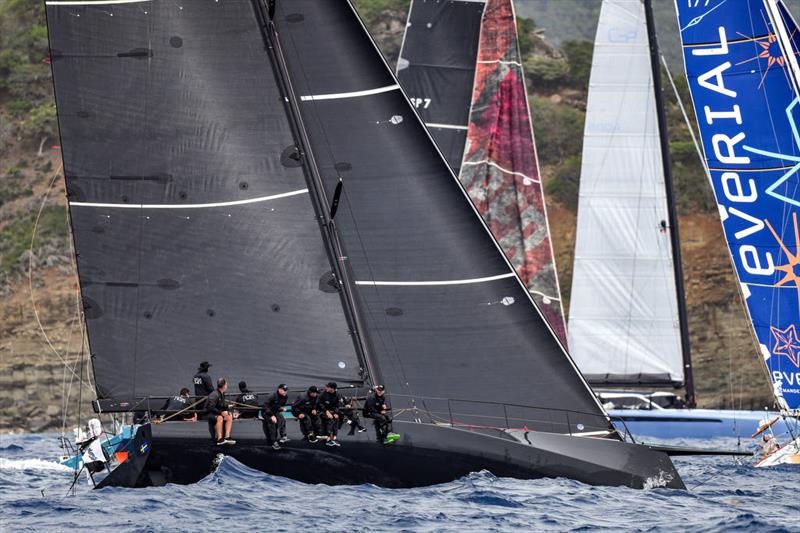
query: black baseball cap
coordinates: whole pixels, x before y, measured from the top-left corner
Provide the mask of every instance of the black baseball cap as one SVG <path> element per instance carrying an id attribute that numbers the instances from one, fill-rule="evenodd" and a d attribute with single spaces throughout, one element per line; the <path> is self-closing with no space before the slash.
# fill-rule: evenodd
<path id="1" fill-rule="evenodd" d="M 386 388 L 382 385 L 377 385 L 373 388 L 376 390 L 379 390 L 384 391 L 385 389 Z"/>
<path id="2" fill-rule="evenodd" d="M 277 388 L 280 389 L 288 390 L 288 385 L 287 385 L 283 383 L 281 384 L 279 384 Z"/>
<path id="3" fill-rule="evenodd" d="M 310 393 L 318 393 L 318 388 L 315 386 L 313 385 L 309 387 L 307 392 Z"/>
<path id="4" fill-rule="evenodd" d="M 332 381 L 332 382 L 327 383 L 327 385 L 326 386 L 333 389 L 337 389 L 338 387 L 337 383 Z"/>

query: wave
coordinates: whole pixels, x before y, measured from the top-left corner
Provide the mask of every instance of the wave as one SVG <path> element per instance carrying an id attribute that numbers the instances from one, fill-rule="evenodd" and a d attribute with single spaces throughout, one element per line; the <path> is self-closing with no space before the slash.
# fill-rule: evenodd
<path id="1" fill-rule="evenodd" d="M 50 461 L 39 459 L 10 459 L 0 457 L 0 471 L 51 471 L 72 472 L 72 469 L 55 461 Z"/>

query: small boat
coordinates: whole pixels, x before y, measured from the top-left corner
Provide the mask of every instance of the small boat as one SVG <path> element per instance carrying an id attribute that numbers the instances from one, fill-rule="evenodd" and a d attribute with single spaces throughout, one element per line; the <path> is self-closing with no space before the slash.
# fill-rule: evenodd
<path id="1" fill-rule="evenodd" d="M 193 482 L 210 473 L 222 452 L 262 471 L 308 482 L 415 486 L 451 480 L 480 469 L 518 478 L 567 477 L 591 484 L 685 488 L 667 453 L 656 448 L 623 441 L 559 342 L 420 120 L 349 1 L 227 0 L 88 2 L 47 1 L 51 56 L 69 205 L 95 388 L 94 411 L 106 417 L 141 419 L 135 434 L 143 464 L 124 462 L 109 474 L 128 468 L 109 483 L 129 487 Z M 342 436 L 340 448 L 303 441 L 294 422 L 288 421 L 290 441 L 279 451 L 266 444 L 259 419 L 236 419 L 232 436 L 236 444 L 215 443 L 205 422 L 179 421 L 163 412 L 164 400 L 188 385 L 199 359 L 210 361 L 216 377 L 246 381 L 262 397 L 283 382 L 293 393 L 333 380 L 355 401 L 380 383 L 387 388 L 399 441 L 386 446 L 368 432 Z M 191 410 L 202 405 L 203 397 L 192 399 Z"/>
<path id="2" fill-rule="evenodd" d="M 721 10 L 722 0 L 708 2 L 676 3 L 687 77 L 697 117 L 709 176 L 714 190 L 726 240 L 758 350 L 757 354 L 771 383 L 780 418 L 786 420 L 791 432 L 784 445 L 772 445 L 770 435 L 761 436 L 766 445 L 765 456 L 756 466 L 800 463 L 800 436 L 797 429 L 800 416 L 800 342 L 797 331 L 800 326 L 800 279 L 797 275 L 800 253 L 798 168 L 800 148 L 797 107 L 800 94 L 800 70 L 797 59 L 800 42 L 798 27 L 781 0 L 741 0 L 726 4 Z M 767 422 L 759 433 L 772 431 L 773 422 Z"/>

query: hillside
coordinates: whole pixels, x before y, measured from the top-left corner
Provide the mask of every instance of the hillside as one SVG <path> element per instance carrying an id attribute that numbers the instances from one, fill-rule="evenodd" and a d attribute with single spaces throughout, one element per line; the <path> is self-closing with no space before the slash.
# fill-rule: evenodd
<path id="1" fill-rule="evenodd" d="M 0 0 L 0 383 L 6 392 L 0 398 L 0 430 L 19 428 L 34 431 L 59 428 L 65 410 L 72 421 L 76 414 L 76 398 L 92 396 L 89 387 L 78 387 L 78 375 L 88 382 L 89 366 L 80 364 L 86 351 L 80 327 L 77 284 L 71 252 L 54 104 L 51 84 L 43 3 L 26 0 Z M 700 404 L 706 406 L 758 407 L 769 403 L 769 391 L 755 356 L 709 189 L 672 94 L 668 93 L 672 159 L 675 171 L 689 304 L 690 326 Z M 591 57 L 592 8 L 593 1 L 557 0 L 519 0 L 518 12 L 536 20 L 521 21 L 522 41 L 539 152 L 546 184 L 547 198 L 562 290 L 568 304 L 586 90 Z M 395 62 L 402 38 L 408 0 L 357 0 L 358 7 L 387 57 Z M 563 28 L 571 19 L 582 29 L 571 33 Z M 555 11 L 569 1 L 575 5 L 570 10 Z"/>

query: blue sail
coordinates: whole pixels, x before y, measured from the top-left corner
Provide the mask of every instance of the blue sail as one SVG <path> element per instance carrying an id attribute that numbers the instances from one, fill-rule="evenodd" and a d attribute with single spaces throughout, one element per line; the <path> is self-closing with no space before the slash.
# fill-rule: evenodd
<path id="1" fill-rule="evenodd" d="M 729 248 L 754 331 L 780 406 L 791 411 L 800 407 L 800 152 L 800 109 L 796 87 L 797 53 L 800 36 L 796 25 L 780 0 L 676 0 L 686 70 L 703 143 L 705 156 Z"/>

